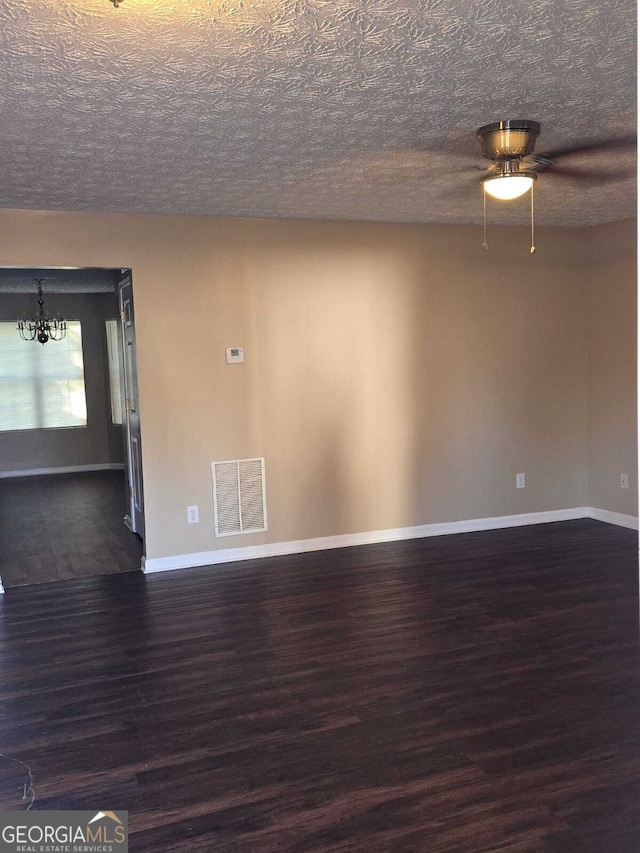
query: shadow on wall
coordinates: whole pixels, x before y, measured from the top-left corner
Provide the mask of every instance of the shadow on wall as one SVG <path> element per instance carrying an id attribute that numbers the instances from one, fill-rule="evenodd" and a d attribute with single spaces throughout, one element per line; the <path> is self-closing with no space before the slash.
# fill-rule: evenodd
<path id="1" fill-rule="evenodd" d="M 586 432 L 585 293 L 571 245 L 562 257 L 530 258 L 519 245 L 496 249 L 490 258 L 479 246 L 426 246 L 425 240 L 387 233 L 379 242 L 335 239 L 325 234 L 321 241 L 273 250 L 262 260 L 256 349 L 260 352 L 265 455 L 267 459 L 271 541 L 282 541 L 582 505 Z M 523 469 L 537 472 L 526 490 L 515 491 L 515 474 Z"/>
<path id="2" fill-rule="evenodd" d="M 375 252 L 357 244 L 346 247 L 325 246 L 312 265 L 292 262 L 290 249 L 271 253 L 257 297 L 260 301 L 258 343 L 262 365 L 262 399 L 270 411 L 264 415 L 270 513 L 270 529 L 274 542 L 406 525 L 411 514 L 415 440 L 412 337 L 406 333 L 411 325 L 411 290 L 389 287 L 391 273 L 405 282 L 412 274 L 401 254 L 392 249 Z M 298 250 L 318 253 L 317 244 Z M 301 278 L 299 268 L 304 267 L 308 274 Z"/>

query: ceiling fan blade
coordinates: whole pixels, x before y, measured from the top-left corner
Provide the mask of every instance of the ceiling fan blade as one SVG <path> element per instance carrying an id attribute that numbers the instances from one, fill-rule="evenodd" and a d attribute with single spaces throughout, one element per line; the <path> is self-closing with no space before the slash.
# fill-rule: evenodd
<path id="1" fill-rule="evenodd" d="M 594 185 L 624 180 L 634 176 L 629 170 L 612 170 L 595 172 L 584 169 L 552 166 L 550 174 L 563 178 L 567 178 L 576 180 Z"/>
<path id="2" fill-rule="evenodd" d="M 582 153 L 595 152 L 607 152 L 615 150 L 636 148 L 637 140 L 635 135 L 624 136 L 585 143 L 572 145 L 563 146 L 549 151 L 544 152 L 541 156 L 550 160 L 556 160 L 560 158 Z"/>

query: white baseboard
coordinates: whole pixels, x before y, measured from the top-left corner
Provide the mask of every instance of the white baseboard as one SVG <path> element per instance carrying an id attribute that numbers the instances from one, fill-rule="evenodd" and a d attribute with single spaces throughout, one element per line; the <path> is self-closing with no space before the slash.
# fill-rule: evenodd
<path id="1" fill-rule="evenodd" d="M 100 464 L 73 466 L 44 468 L 10 471 L 0 471 L 0 479 L 5 479 L 27 477 L 88 472 L 106 471 L 115 470 L 124 470 L 124 463 L 98 463 Z"/>
<path id="2" fill-rule="evenodd" d="M 589 518 L 636 530 L 639 526 L 637 517 L 592 507 L 578 507 L 568 509 L 450 522 L 327 537 L 195 553 L 150 559 L 143 556 L 141 562 L 141 571 L 151 573 L 206 566 L 259 558 L 288 555 L 323 550 L 470 532 L 565 521 L 582 518 Z M 105 468 L 82 468 L 77 470 L 105 470 Z M 51 473 L 70 469 L 46 469 Z M 4 592 L 0 578 L 0 595 Z"/>
<path id="3" fill-rule="evenodd" d="M 224 549 L 165 557 L 145 559 L 143 571 L 149 573 L 213 565 L 251 559 L 296 554 L 315 551 L 428 537 L 571 520 L 590 516 L 591 507 L 578 507 L 563 510 L 529 513 L 498 517 L 474 519 L 360 533 L 228 549 Z"/>
<path id="4" fill-rule="evenodd" d="M 639 530 L 639 522 L 638 517 L 610 511 L 592 507 L 589 507 L 589 517 L 597 520 L 635 530 Z"/>

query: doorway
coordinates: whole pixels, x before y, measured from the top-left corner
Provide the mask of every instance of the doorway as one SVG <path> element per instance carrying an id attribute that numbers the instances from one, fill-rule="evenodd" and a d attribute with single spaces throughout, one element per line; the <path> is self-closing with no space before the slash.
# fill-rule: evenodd
<path id="1" fill-rule="evenodd" d="M 142 440 L 139 414 L 132 273 L 130 269 L 26 268 L 0 268 L 0 579 L 9 586 L 140 569 L 144 547 L 144 493 L 142 475 Z M 51 320 L 60 315 L 67 325 L 64 336 L 55 333 L 43 344 L 30 339 L 39 312 Z M 24 316 L 27 341 L 21 339 L 16 320 Z M 40 279 L 43 306 L 39 304 L 36 279 Z"/>

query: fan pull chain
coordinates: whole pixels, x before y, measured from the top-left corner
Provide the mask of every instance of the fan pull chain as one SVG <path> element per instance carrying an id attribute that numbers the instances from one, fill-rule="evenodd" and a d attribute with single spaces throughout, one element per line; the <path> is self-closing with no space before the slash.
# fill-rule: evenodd
<path id="1" fill-rule="evenodd" d="M 482 247 L 485 251 L 488 249 L 487 234 L 487 194 L 484 188 L 483 184 L 481 184 L 481 188 L 483 196 L 483 240 Z"/>
<path id="2" fill-rule="evenodd" d="M 532 183 L 530 192 L 531 194 L 531 240 L 530 253 L 532 254 L 536 252 L 535 239 L 534 210 L 534 188 L 536 182 Z"/>

